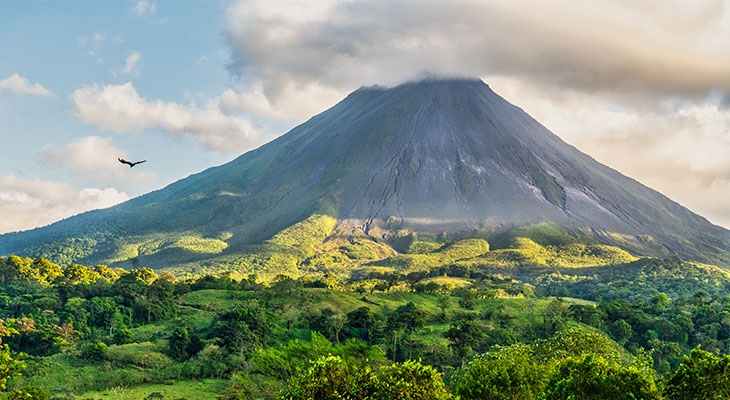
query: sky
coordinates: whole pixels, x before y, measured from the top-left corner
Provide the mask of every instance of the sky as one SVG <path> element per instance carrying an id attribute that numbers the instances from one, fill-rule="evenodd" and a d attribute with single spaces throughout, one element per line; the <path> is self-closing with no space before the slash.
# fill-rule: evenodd
<path id="1" fill-rule="evenodd" d="M 661 2 L 642 0 L 499 0 L 377 0 L 103 1 L 0 1 L 0 233 L 36 228 L 87 210 L 107 207 L 143 194 L 214 165 L 220 165 L 272 139 L 327 108 L 361 86 L 377 85 L 391 86 L 425 76 L 479 77 L 499 94 L 526 111 L 561 138 L 605 164 L 657 190 L 717 224 L 730 228 L 730 0 L 668 0 Z M 131 169 L 119 163 L 117 158 L 148 161 Z"/>

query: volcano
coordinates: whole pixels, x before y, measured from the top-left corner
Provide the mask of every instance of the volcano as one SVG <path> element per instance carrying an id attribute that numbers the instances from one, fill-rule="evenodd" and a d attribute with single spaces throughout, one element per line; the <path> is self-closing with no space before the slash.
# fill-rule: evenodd
<path id="1" fill-rule="evenodd" d="M 475 231 L 496 232 L 549 221 L 569 231 L 580 232 L 600 242 L 625 247 L 650 255 L 654 253 L 730 267 L 730 231 L 711 223 L 663 195 L 602 164 L 561 140 L 522 110 L 503 99 L 479 79 L 429 79 L 393 87 L 363 87 L 348 95 L 345 99 L 282 136 L 223 165 L 214 167 L 112 208 L 84 213 L 39 229 L 0 236 L 0 253 L 48 257 L 60 263 L 80 262 L 93 263 L 125 262 L 152 248 L 162 266 L 236 253 L 240 249 L 260 242 L 314 214 L 326 215 L 377 240 L 385 240 L 396 231 L 436 233 Z M 184 245 L 186 240 L 214 248 L 196 252 L 195 245 Z"/>

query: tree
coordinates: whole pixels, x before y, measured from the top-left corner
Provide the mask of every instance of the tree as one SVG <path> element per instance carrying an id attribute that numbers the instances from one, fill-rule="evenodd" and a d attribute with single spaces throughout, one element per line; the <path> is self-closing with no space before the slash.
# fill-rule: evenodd
<path id="1" fill-rule="evenodd" d="M 568 308 L 568 314 L 572 317 L 577 321 L 597 328 L 601 326 L 602 314 L 595 307 L 591 305 L 571 304 Z"/>
<path id="2" fill-rule="evenodd" d="M 422 365 L 418 362 L 410 361 L 380 367 L 375 374 L 369 367 L 357 368 L 347 362 L 340 357 L 331 355 L 322 357 L 311 363 L 310 367 L 304 372 L 294 377 L 288 384 L 287 389 L 281 398 L 287 400 L 299 400 L 320 399 L 324 400 L 345 399 L 361 399 L 384 400 L 396 399 L 443 400 L 453 398 L 446 390 L 440 373 L 431 367 Z"/>
<path id="3" fill-rule="evenodd" d="M 279 294 L 283 294 L 285 293 L 290 295 L 297 285 L 296 281 L 287 275 L 283 274 L 279 274 L 274 278 L 273 282 L 272 289 Z"/>
<path id="4" fill-rule="evenodd" d="M 566 311 L 562 301 L 555 299 L 548 304 L 543 312 L 545 332 L 550 335 L 562 330 L 567 326 L 564 317 Z"/>
<path id="5" fill-rule="evenodd" d="M 399 307 L 388 315 L 388 330 L 393 334 L 393 361 L 395 361 L 396 356 L 396 352 L 398 348 L 398 340 L 399 332 L 405 332 L 408 336 L 414 331 L 424 325 L 427 314 L 425 311 L 419 309 L 413 302 L 410 302 L 405 305 Z"/>
<path id="6" fill-rule="evenodd" d="M 456 371 L 453 378 L 452 384 L 455 393 L 463 399 L 514 400 L 519 399 L 529 400 L 536 399 L 540 392 L 549 371 L 549 364 L 537 362 L 531 347 L 523 344 L 517 344 L 507 347 L 497 347 L 491 351 L 476 357 L 467 365 Z"/>
<path id="7" fill-rule="evenodd" d="M 22 354 L 12 354 L 7 344 L 0 346 L 0 389 L 5 390 L 7 381 L 13 377 L 20 375 L 20 371 L 24 368 L 23 364 L 19 362 Z"/>
<path id="8" fill-rule="evenodd" d="M 425 324 L 425 320 L 428 314 L 424 311 L 418 308 L 413 302 L 410 302 L 405 305 L 398 307 L 394 312 L 389 315 L 388 324 L 391 330 L 403 330 L 407 333 L 411 333 Z"/>
<path id="9" fill-rule="evenodd" d="M 311 363 L 310 367 L 303 373 L 294 377 L 288 384 L 288 388 L 281 398 L 287 400 L 300 400 L 319 399 L 324 400 L 347 399 L 367 399 L 368 385 L 371 373 L 370 368 L 364 369 L 354 368 L 337 356 L 324 356 Z"/>
<path id="10" fill-rule="evenodd" d="M 104 360 L 107 357 L 108 349 L 107 345 L 103 342 L 97 341 L 98 342 L 88 344 L 83 350 L 82 353 L 85 358 L 98 361 Z"/>
<path id="11" fill-rule="evenodd" d="M 443 294 L 437 296 L 436 302 L 437 308 L 438 306 L 441 311 L 441 313 L 444 317 L 446 315 L 445 312 L 448 307 L 449 309 L 450 303 L 450 299 L 448 295 L 443 295 Z"/>
<path id="12" fill-rule="evenodd" d="M 33 385 L 29 385 L 19 389 L 11 392 L 9 396 L 9 400 L 49 400 L 50 396 L 48 392 L 41 388 L 37 386 Z"/>
<path id="13" fill-rule="evenodd" d="M 57 278 L 63 275 L 63 271 L 60 266 L 49 261 L 44 258 L 35 258 L 33 261 L 33 266 L 37 269 L 39 278 L 43 280 L 45 284 L 50 284 Z"/>
<path id="14" fill-rule="evenodd" d="M 147 287 L 146 301 L 147 305 L 147 322 L 173 317 L 177 314 L 177 308 L 174 296 L 174 287 L 172 283 L 165 279 L 157 279 Z"/>
<path id="15" fill-rule="evenodd" d="M 685 356 L 683 361 L 676 371 L 667 376 L 665 391 L 666 397 L 671 400 L 688 400 L 692 399 L 703 400 L 717 400 L 730 398 L 730 355 L 719 358 L 708 352 L 704 351 L 699 346 L 691 352 L 689 356 Z"/>
<path id="16" fill-rule="evenodd" d="M 451 347 L 455 350 L 456 355 L 462 359 L 462 366 L 464 365 L 466 357 L 470 355 L 472 348 L 480 345 L 485 339 L 485 331 L 476 321 L 463 319 L 452 323 L 450 329 L 444 333 L 444 337 L 448 339 L 451 343 Z"/>
<path id="17" fill-rule="evenodd" d="M 92 271 L 91 271 L 86 267 L 82 265 L 76 264 L 72 264 L 66 268 L 63 272 L 63 278 L 66 284 L 72 285 L 83 284 L 91 284 L 100 276 Z"/>
<path id="18" fill-rule="evenodd" d="M 142 267 L 142 268 L 130 270 L 128 273 L 134 275 L 138 279 L 144 282 L 148 285 L 152 284 L 157 278 L 157 274 L 151 269 L 146 267 Z"/>
<path id="19" fill-rule="evenodd" d="M 359 338 L 367 342 L 372 346 L 374 338 L 373 335 L 373 330 L 376 321 L 373 312 L 368 307 L 363 306 L 347 314 L 347 320 L 345 329 L 350 336 Z"/>
<path id="20" fill-rule="evenodd" d="M 421 281 L 428 277 L 428 273 L 424 271 L 414 271 L 416 272 L 411 272 L 406 275 L 405 278 L 406 283 L 409 287 L 411 291 L 415 291 L 415 286 Z"/>
<path id="21" fill-rule="evenodd" d="M 4 284 L 11 280 L 18 280 L 27 283 L 36 282 L 40 280 L 40 277 L 36 268 L 34 268 L 32 262 L 33 260 L 29 258 L 23 258 L 13 255 L 9 255 L 0 266 L 0 283 Z"/>
<path id="22" fill-rule="evenodd" d="M 612 337 L 618 342 L 623 345 L 633 335 L 632 326 L 623 319 L 619 319 L 612 324 L 610 329 Z"/>
<path id="23" fill-rule="evenodd" d="M 454 397 L 448 393 L 446 389 L 440 373 L 430 366 L 424 366 L 419 362 L 412 360 L 380 367 L 374 377 L 370 379 L 369 385 L 370 399 L 375 400 L 388 400 L 393 399 L 412 400 L 444 400 Z"/>
<path id="24" fill-rule="evenodd" d="M 127 344 L 132 342 L 132 334 L 125 324 L 121 324 L 114 334 L 114 342 L 117 344 Z"/>
<path id="25" fill-rule="evenodd" d="M 214 335 L 222 340 L 224 345 L 229 351 L 233 351 L 237 350 L 241 355 L 259 345 L 269 342 L 274 328 L 272 323 L 270 314 L 264 311 L 254 304 L 247 307 L 243 306 L 237 306 L 225 312 L 219 314 L 215 322 L 213 331 Z"/>
<path id="26" fill-rule="evenodd" d="M 571 357 L 562 362 L 546 384 L 543 396 L 543 400 L 570 400 L 574 399 L 595 400 L 619 400 L 630 399 L 659 400 L 661 396 L 655 380 L 650 358 L 644 354 L 628 364 L 622 364 L 617 357 L 604 357 L 593 354 L 588 354 L 580 357 Z"/>
<path id="27" fill-rule="evenodd" d="M 666 293 L 662 292 L 659 292 L 652 300 L 652 304 L 659 307 L 664 308 L 668 306 L 670 302 L 670 300 Z"/>
<path id="28" fill-rule="evenodd" d="M 188 331 L 186 327 L 177 327 L 173 332 L 170 338 L 169 343 L 169 349 L 168 354 L 174 359 L 178 361 L 185 361 L 188 357 L 188 352 L 187 350 L 191 342 Z"/>

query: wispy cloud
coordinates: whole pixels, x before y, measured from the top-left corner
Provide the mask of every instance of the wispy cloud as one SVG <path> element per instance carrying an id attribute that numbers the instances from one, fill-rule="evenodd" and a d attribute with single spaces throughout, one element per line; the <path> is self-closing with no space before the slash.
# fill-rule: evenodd
<path id="1" fill-rule="evenodd" d="M 141 0 L 136 3 L 133 9 L 133 11 L 137 16 L 142 17 L 147 17 L 156 14 L 157 10 L 155 3 L 149 0 Z"/>
<path id="2" fill-rule="evenodd" d="M 0 175 L 0 233 L 29 229 L 45 225 L 70 216 L 89 210 L 109 207 L 129 199 L 128 195 L 113 188 L 85 188 L 78 191 L 66 183 L 33 179 L 21 179 L 12 174 Z"/>
<path id="3" fill-rule="evenodd" d="M 90 178 L 99 185 L 113 185 L 130 186 L 131 181 L 135 187 L 146 188 L 152 186 L 156 180 L 156 174 L 142 169 L 131 169 L 119 163 L 117 158 L 130 158 L 126 152 L 112 145 L 112 139 L 98 136 L 89 136 L 75 139 L 69 143 L 60 147 L 46 146 L 37 154 L 37 158 L 43 163 L 50 164 L 53 168 L 67 170 L 73 175 L 79 175 Z"/>
<path id="4" fill-rule="evenodd" d="M 75 90 L 71 96 L 77 108 L 75 115 L 84 122 L 94 124 L 104 129 L 117 132 L 136 132 L 149 129 L 159 129 L 176 136 L 194 139 L 210 150 L 222 152 L 240 152 L 262 143 L 264 137 L 247 119 L 227 116 L 221 110 L 216 101 L 211 101 L 206 108 L 199 108 L 193 105 L 186 106 L 175 103 L 158 100 L 149 101 L 140 96 L 131 81 L 120 85 L 92 85 Z"/>
<path id="5" fill-rule="evenodd" d="M 130 51 L 125 59 L 125 63 L 123 67 L 119 69 L 112 69 L 111 74 L 115 77 L 122 75 L 129 75 L 138 76 L 139 72 L 138 62 L 140 61 L 141 57 L 140 53 L 136 51 Z"/>
<path id="6" fill-rule="evenodd" d="M 140 54 L 135 51 L 131 51 L 133 52 L 130 52 L 125 61 L 125 66 L 122 71 L 123 73 L 128 74 L 133 73 L 140 58 Z"/>
<path id="7" fill-rule="evenodd" d="M 107 35 L 106 32 L 96 32 L 92 34 L 92 41 L 97 44 L 99 44 L 103 43 L 106 39 Z"/>
<path id="8" fill-rule="evenodd" d="M 16 73 L 3 80 L 0 80 L 0 91 L 4 90 L 8 90 L 16 94 L 21 95 L 25 94 L 46 97 L 52 97 L 55 95 L 39 83 L 31 83 L 27 78 L 23 77 Z"/>

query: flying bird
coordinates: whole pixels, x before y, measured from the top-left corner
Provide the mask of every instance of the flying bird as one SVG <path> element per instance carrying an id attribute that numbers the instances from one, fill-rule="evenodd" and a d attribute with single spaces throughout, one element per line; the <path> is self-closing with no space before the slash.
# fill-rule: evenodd
<path id="1" fill-rule="evenodd" d="M 135 162 L 131 162 L 127 160 L 120 158 L 118 158 L 118 161 L 123 164 L 129 165 L 131 169 L 134 166 L 145 162 L 148 160 L 144 160 Z"/>

